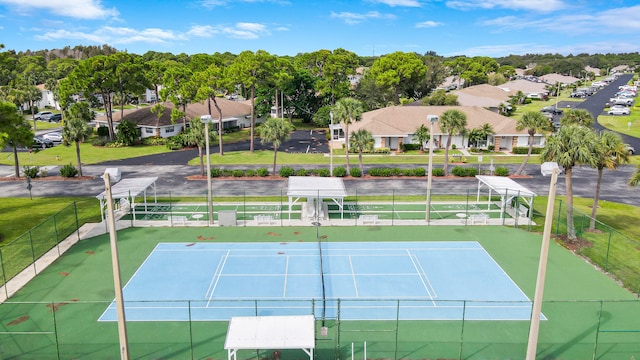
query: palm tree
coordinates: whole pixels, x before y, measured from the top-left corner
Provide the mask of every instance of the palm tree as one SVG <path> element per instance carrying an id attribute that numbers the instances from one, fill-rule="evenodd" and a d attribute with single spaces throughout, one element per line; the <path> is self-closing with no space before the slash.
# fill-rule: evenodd
<path id="1" fill-rule="evenodd" d="M 350 140 L 351 146 L 358 152 L 359 166 L 361 173 L 364 174 L 362 158 L 363 151 L 372 151 L 374 147 L 375 142 L 371 133 L 364 129 L 360 129 L 352 134 Z"/>
<path id="2" fill-rule="evenodd" d="M 277 151 L 281 144 L 288 139 L 293 128 L 291 124 L 283 118 L 270 118 L 265 122 L 264 122 L 260 128 L 260 132 L 261 144 L 265 145 L 271 143 L 274 150 L 273 175 L 276 175 L 276 163 Z"/>
<path id="3" fill-rule="evenodd" d="M 429 129 L 423 124 L 421 124 L 419 128 L 414 132 L 413 136 L 413 140 L 419 142 L 420 146 L 420 151 L 424 153 L 424 146 L 425 142 L 429 141 L 430 139 Z"/>
<path id="4" fill-rule="evenodd" d="M 444 167 L 443 165 L 444 174 L 446 177 L 448 169 L 448 162 L 449 148 L 451 145 L 453 135 L 457 135 L 463 133 L 466 129 L 467 122 L 466 115 L 461 111 L 456 109 L 452 109 L 444 112 L 440 117 L 440 129 L 448 135 L 445 150 Z"/>
<path id="5" fill-rule="evenodd" d="M 80 143 L 85 141 L 92 134 L 92 129 L 88 123 L 91 120 L 95 119 L 95 113 L 90 108 L 88 103 L 84 102 L 79 102 L 71 105 L 71 107 L 64 111 L 64 123 L 62 131 L 63 143 L 66 146 L 70 146 L 71 142 L 75 143 L 78 170 L 79 176 L 83 176 L 82 172 L 80 152 Z"/>
<path id="6" fill-rule="evenodd" d="M 566 111 L 560 120 L 562 126 L 569 124 L 575 124 L 584 126 L 588 127 L 592 127 L 594 122 L 593 116 L 587 111 L 583 109 L 572 109 L 567 111 Z"/>
<path id="7" fill-rule="evenodd" d="M 593 167 L 596 162 L 595 153 L 595 149 L 597 141 L 595 133 L 590 129 L 586 127 L 574 124 L 569 124 L 560 128 L 557 133 L 549 137 L 541 154 L 541 158 L 545 161 L 555 162 L 564 169 L 567 203 L 567 233 L 568 239 L 572 241 L 576 239 L 576 234 L 573 221 L 573 204 L 572 181 L 572 168 L 578 164 L 588 164 Z"/>
<path id="8" fill-rule="evenodd" d="M 520 175 L 526 166 L 532 153 L 534 136 L 538 133 L 552 130 L 552 125 L 547 117 L 536 111 L 529 111 L 524 113 L 522 117 L 517 122 L 516 129 L 520 131 L 527 129 L 529 136 L 528 142 L 529 146 L 526 158 L 516 171 L 514 175 Z"/>
<path id="9" fill-rule="evenodd" d="M 333 112 L 336 119 L 344 124 L 345 130 L 345 145 L 346 167 L 347 173 L 350 173 L 349 153 L 349 143 L 348 139 L 350 138 L 349 128 L 349 124 L 353 123 L 360 120 L 363 110 L 362 102 L 354 98 L 346 97 L 338 100 L 334 106 Z"/>
<path id="10" fill-rule="evenodd" d="M 601 183 L 604 168 L 615 170 L 620 164 L 629 162 L 629 156 L 621 137 L 615 133 L 608 131 L 603 131 L 598 134 L 596 151 L 594 155 L 596 159 L 596 167 L 598 171 L 598 174 L 591 216 L 590 225 L 591 230 L 595 229 L 596 215 L 600 193 Z"/>
<path id="11" fill-rule="evenodd" d="M 629 186 L 640 187 L 640 165 L 638 165 L 638 166 L 635 173 L 628 179 L 628 184 Z"/>
<path id="12" fill-rule="evenodd" d="M 206 146 L 206 142 L 205 125 L 201 122 L 199 118 L 195 118 L 190 121 L 189 125 L 189 129 L 183 133 L 183 135 L 185 142 L 191 145 L 195 145 L 198 149 L 199 160 L 200 164 L 201 176 L 205 176 L 206 175 L 205 171 L 204 156 L 203 150 Z M 210 141 L 212 136 L 212 132 L 210 129 L 208 134 Z M 207 170 L 211 172 L 211 169 Z"/>

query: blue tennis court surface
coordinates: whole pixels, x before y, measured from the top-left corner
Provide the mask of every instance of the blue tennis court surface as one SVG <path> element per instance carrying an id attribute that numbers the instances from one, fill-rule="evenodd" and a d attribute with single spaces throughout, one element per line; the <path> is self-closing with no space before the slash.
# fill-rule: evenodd
<path id="1" fill-rule="evenodd" d="M 531 304 L 527 297 L 482 247 L 479 243 L 470 241 L 438 242 L 322 242 L 322 263 L 320 259 L 319 244 L 311 242 L 283 243 L 159 243 L 124 287 L 125 313 L 128 321 L 200 321 L 229 320 L 231 316 L 300 315 L 314 314 L 318 318 L 338 318 L 345 320 L 385 320 L 398 318 L 404 320 L 457 320 L 462 319 L 493 320 L 530 320 Z M 100 321 L 115 321 L 117 317 L 114 302 L 100 316 Z"/>

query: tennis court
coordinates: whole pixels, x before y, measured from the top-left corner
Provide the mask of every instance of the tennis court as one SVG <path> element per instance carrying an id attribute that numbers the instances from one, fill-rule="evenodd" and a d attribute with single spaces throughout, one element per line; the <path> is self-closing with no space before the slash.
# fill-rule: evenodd
<path id="1" fill-rule="evenodd" d="M 287 310 L 316 317 L 316 359 L 350 359 L 353 343 L 356 358 L 364 358 L 364 342 L 368 359 L 523 359 L 529 330 L 528 315 L 523 319 L 520 307 L 529 309 L 534 292 L 541 235 L 501 226 L 322 226 L 174 227 L 135 227 L 117 231 L 131 359 L 227 359 L 224 343 L 229 321 L 208 321 L 208 317 L 221 318 L 244 313 L 268 315 Z M 109 310 L 114 298 L 109 235 L 102 235 L 79 242 L 0 306 L 0 349 L 3 359 L 111 359 L 119 355 L 118 328 Z M 539 346 L 538 359 L 627 359 L 640 357 L 640 305 L 637 298 L 570 251 L 554 243 L 550 251 Z M 263 350 L 242 353 L 244 359 L 264 359 L 272 352 Z M 323 320 L 320 262 L 324 273 L 326 306 Z M 300 351 L 282 351 L 281 360 L 300 359 Z M 226 266 L 218 266 L 226 251 L 230 251 Z M 320 326 L 328 327 L 328 336 L 322 336 Z M 323 256 L 319 255 L 318 239 L 322 240 Z"/>
<path id="2" fill-rule="evenodd" d="M 469 320 L 528 320 L 532 306 L 525 295 L 482 247 L 479 243 L 471 241 L 400 242 L 323 242 L 313 243 L 159 243 L 125 286 L 126 316 L 129 321 L 197 321 L 228 320 L 233 316 L 276 315 L 307 315 L 312 313 L 320 319 L 339 317 L 344 320 L 389 320 L 398 317 L 403 320 L 459 320 L 463 318 L 463 300 L 473 299 L 475 304 L 466 307 L 464 317 Z M 103 321 L 116 320 L 115 303 L 99 319 Z M 399 299 L 399 315 L 395 305 Z"/>

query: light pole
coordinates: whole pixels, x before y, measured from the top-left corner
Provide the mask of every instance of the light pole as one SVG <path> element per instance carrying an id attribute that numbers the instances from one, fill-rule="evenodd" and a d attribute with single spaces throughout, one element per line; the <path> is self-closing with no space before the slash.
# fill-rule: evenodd
<path id="1" fill-rule="evenodd" d="M 433 154 L 434 132 L 434 125 L 438 120 L 438 115 L 428 115 L 427 118 L 430 123 L 430 128 L 429 151 L 429 157 L 427 177 L 428 179 L 427 189 L 426 210 L 426 220 L 428 224 L 430 221 L 430 210 L 431 198 L 432 176 L 432 168 Z"/>
<path id="2" fill-rule="evenodd" d="M 541 168 L 543 176 L 551 176 L 549 191 L 542 241 L 536 285 L 531 317 L 526 357 L 527 360 L 535 360 L 536 356 L 543 295 L 545 283 L 551 232 L 556 192 L 556 186 L 559 170 L 557 163 L 545 163 Z"/>
<path id="3" fill-rule="evenodd" d="M 203 115 L 200 117 L 200 121 L 205 124 L 205 131 L 206 153 L 206 161 L 207 167 L 206 171 L 207 181 L 207 198 L 208 218 L 209 218 L 208 222 L 209 226 L 213 224 L 213 218 L 212 195 L 211 173 L 210 162 L 209 127 L 208 126 L 212 119 L 211 115 Z"/>
<path id="4" fill-rule="evenodd" d="M 332 149 L 333 135 L 333 112 L 331 111 L 329 115 L 330 115 L 330 128 L 329 126 L 330 134 L 329 146 L 330 158 L 330 176 L 333 177 L 333 153 Z"/>

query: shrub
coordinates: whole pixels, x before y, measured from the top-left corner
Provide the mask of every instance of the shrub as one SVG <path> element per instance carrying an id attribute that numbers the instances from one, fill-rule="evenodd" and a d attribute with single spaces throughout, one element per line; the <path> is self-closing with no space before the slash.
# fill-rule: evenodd
<path id="1" fill-rule="evenodd" d="M 236 170 L 232 170 L 232 176 L 235 177 L 244 177 L 245 173 L 244 174 L 244 170 L 240 169 L 234 169 Z"/>
<path id="2" fill-rule="evenodd" d="M 508 176 L 509 174 L 509 170 L 507 167 L 503 167 L 499 166 L 500 167 L 496 167 L 494 174 L 497 176 Z"/>
<path id="3" fill-rule="evenodd" d="M 526 147 L 515 147 L 512 149 L 512 153 L 515 154 L 527 154 L 529 149 L 528 146 Z M 543 149 L 544 148 L 538 147 L 533 147 L 532 150 L 532 154 L 540 154 Z"/>
<path id="4" fill-rule="evenodd" d="M 472 177 L 476 175 L 477 175 L 477 169 L 474 167 L 465 167 L 457 166 L 452 169 L 452 173 L 454 176 L 465 177 Z"/>
<path id="5" fill-rule="evenodd" d="M 153 136 L 153 137 L 144 138 L 141 144 L 154 146 L 155 145 L 165 145 L 169 140 L 169 139 L 157 136 Z"/>
<path id="6" fill-rule="evenodd" d="M 279 171 L 279 176 L 287 178 L 295 174 L 295 170 L 291 167 L 287 166 L 283 166 Z"/>
<path id="7" fill-rule="evenodd" d="M 412 169 L 413 175 L 414 176 L 418 177 L 422 177 L 426 175 L 426 171 L 425 168 L 419 167 Z"/>
<path id="8" fill-rule="evenodd" d="M 452 150 L 455 150 L 457 148 L 456 144 L 452 144 L 451 147 Z"/>
<path id="9" fill-rule="evenodd" d="M 214 178 L 222 176 L 223 172 L 222 169 L 214 167 L 213 166 L 210 170 L 210 175 L 213 179 Z"/>
<path id="10" fill-rule="evenodd" d="M 260 177 L 265 177 L 269 175 L 269 171 L 266 167 L 262 167 L 257 169 L 257 175 Z"/>
<path id="11" fill-rule="evenodd" d="M 432 168 L 432 175 L 435 176 L 444 176 L 444 169 L 442 168 Z"/>
<path id="12" fill-rule="evenodd" d="M 108 137 L 97 137 L 92 140 L 92 145 L 95 146 L 106 146 L 109 142 L 109 141 Z"/>
<path id="13" fill-rule="evenodd" d="M 355 167 L 350 169 L 350 175 L 353 177 L 360 177 L 362 176 L 362 172 L 360 168 L 359 167 Z"/>
<path id="14" fill-rule="evenodd" d="M 347 174 L 347 172 L 345 168 L 343 167 L 336 167 L 335 169 L 334 167 L 333 175 L 336 177 L 345 177 Z"/>
<path id="15" fill-rule="evenodd" d="M 395 167 L 397 168 L 391 168 L 390 171 L 390 176 L 399 176 L 403 174 L 403 170 L 399 168 Z"/>
<path id="16" fill-rule="evenodd" d="M 389 168 L 371 168 L 368 173 L 370 176 L 379 177 L 387 177 L 391 176 L 391 169 Z"/>
<path id="17" fill-rule="evenodd" d="M 302 168 L 295 171 L 295 173 L 296 176 L 306 176 L 308 175 L 308 171 L 306 169 Z"/>
<path id="18" fill-rule="evenodd" d="M 328 169 L 322 168 L 317 170 L 317 175 L 321 177 L 329 177 L 330 175 L 330 170 Z"/>
<path id="19" fill-rule="evenodd" d="M 246 169 L 245 172 L 245 176 L 250 177 L 255 177 L 256 175 L 256 170 L 254 169 Z"/>
<path id="20" fill-rule="evenodd" d="M 403 169 L 402 171 L 402 175 L 405 176 L 413 176 L 413 169 Z"/>
<path id="21" fill-rule="evenodd" d="M 109 136 L 109 132 L 108 127 L 104 126 L 99 126 L 97 130 L 97 133 L 98 137 L 104 137 L 108 138 Z"/>
<path id="22" fill-rule="evenodd" d="M 67 178 L 71 178 L 77 176 L 78 174 L 78 170 L 70 163 L 61 167 L 60 172 L 60 176 Z"/>
<path id="23" fill-rule="evenodd" d="M 495 146 L 493 145 L 489 145 L 488 148 L 489 151 L 493 151 L 495 150 Z"/>
<path id="24" fill-rule="evenodd" d="M 233 176 L 233 171 L 229 169 L 223 169 L 222 172 L 222 176 L 226 177 L 230 177 Z"/>
<path id="25" fill-rule="evenodd" d="M 406 143 L 402 144 L 402 149 L 403 151 L 420 150 L 421 146 L 420 144 L 409 144 Z"/>
<path id="26" fill-rule="evenodd" d="M 23 173 L 25 176 L 26 177 L 34 178 L 38 177 L 39 169 L 39 167 L 37 166 L 29 167 L 31 166 L 24 166 L 23 169 Z"/>
<path id="27" fill-rule="evenodd" d="M 171 150 L 179 150 L 183 148 L 183 137 L 179 135 L 177 135 L 167 139 L 165 143 L 167 148 Z"/>

